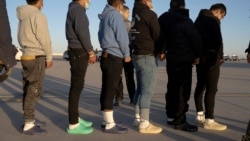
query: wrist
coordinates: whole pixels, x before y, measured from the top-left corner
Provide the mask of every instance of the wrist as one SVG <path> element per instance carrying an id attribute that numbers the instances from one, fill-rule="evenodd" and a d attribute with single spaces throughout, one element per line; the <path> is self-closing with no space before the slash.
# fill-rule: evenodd
<path id="1" fill-rule="evenodd" d="M 96 55 L 94 54 L 89 54 L 89 58 L 94 57 Z"/>
<path id="2" fill-rule="evenodd" d="M 92 50 L 87 53 L 90 55 L 92 55 L 96 53 Z"/>

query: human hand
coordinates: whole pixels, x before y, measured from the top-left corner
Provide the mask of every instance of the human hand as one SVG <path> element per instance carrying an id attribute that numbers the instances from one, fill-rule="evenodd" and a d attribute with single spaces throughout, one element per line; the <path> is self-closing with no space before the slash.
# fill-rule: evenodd
<path id="1" fill-rule="evenodd" d="M 92 50 L 88 52 L 89 56 L 88 64 L 89 63 L 90 64 L 94 64 L 96 62 L 97 58 L 95 52 Z"/>
<path id="2" fill-rule="evenodd" d="M 162 53 L 158 55 L 158 57 L 160 61 L 164 61 L 165 58 L 166 60 L 166 54 L 164 53 Z"/>
<path id="3" fill-rule="evenodd" d="M 91 64 L 97 63 L 96 62 L 97 58 L 96 54 L 91 54 L 93 55 L 89 55 L 89 58 L 88 63 Z"/>
<path id="4" fill-rule="evenodd" d="M 131 57 L 129 56 L 124 58 L 124 62 L 126 63 L 131 61 Z"/>
<path id="5" fill-rule="evenodd" d="M 199 64 L 200 58 L 195 58 L 193 64 L 194 65 L 195 65 Z"/>
<path id="6" fill-rule="evenodd" d="M 53 61 L 46 61 L 45 67 L 47 68 L 45 69 L 51 68 L 53 65 Z"/>
<path id="7" fill-rule="evenodd" d="M 219 63 L 220 65 L 224 63 L 224 59 L 219 59 Z"/>
<path id="8" fill-rule="evenodd" d="M 248 53 L 247 56 L 247 62 L 250 63 L 250 53 Z"/>

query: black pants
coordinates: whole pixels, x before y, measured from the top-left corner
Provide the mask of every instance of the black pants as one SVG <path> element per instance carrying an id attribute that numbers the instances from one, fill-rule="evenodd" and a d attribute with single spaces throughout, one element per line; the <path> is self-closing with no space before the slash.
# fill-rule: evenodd
<path id="1" fill-rule="evenodd" d="M 116 92 L 115 99 L 116 102 L 121 102 L 123 100 L 123 96 L 124 92 L 123 94 L 123 88 L 122 75 L 121 75 L 119 79 L 120 79 L 118 85 Z"/>
<path id="2" fill-rule="evenodd" d="M 133 62 L 132 61 L 128 62 L 127 63 L 125 62 L 123 63 L 125 76 L 126 80 L 127 88 L 130 100 L 130 102 L 133 102 L 133 100 L 135 92 L 135 86 L 134 73 L 134 69 Z"/>
<path id="3" fill-rule="evenodd" d="M 124 62 L 123 65 L 125 76 L 127 88 L 130 100 L 130 102 L 134 103 L 133 102 L 133 98 L 135 93 L 135 86 L 134 73 L 134 69 L 133 62 L 131 61 L 129 62 Z M 116 101 L 121 101 L 123 98 L 123 87 L 122 78 L 121 76 L 120 81 L 118 87 L 117 92 L 115 97 Z"/>
<path id="4" fill-rule="evenodd" d="M 185 113 L 187 112 L 189 107 L 188 102 L 190 98 L 191 89 L 192 77 L 192 64 L 177 64 L 167 63 L 167 68 L 168 80 L 166 98 L 166 111 L 168 118 L 173 118 L 174 120 L 174 124 L 177 125 L 186 122 L 186 117 Z"/>
<path id="5" fill-rule="evenodd" d="M 103 53 L 102 55 L 101 62 L 100 66 L 102 71 L 102 84 L 100 100 L 101 108 L 102 111 L 107 110 L 112 110 L 113 108 L 113 100 L 116 93 L 117 88 L 120 81 L 120 79 L 122 72 L 123 63 L 123 59 L 107 53 Z"/>
<path id="6" fill-rule="evenodd" d="M 69 61 L 71 68 L 70 67 L 71 75 L 71 84 L 69 93 L 68 106 L 69 122 L 70 124 L 74 124 L 78 123 L 79 114 L 78 110 L 80 95 L 82 90 L 84 86 L 85 76 L 88 64 L 88 56 L 87 52 L 84 52 L 83 49 L 72 49 L 72 47 L 69 51 Z"/>
<path id="7" fill-rule="evenodd" d="M 242 137 L 242 141 L 250 141 L 250 120 L 249 120 L 246 132 L 246 133 L 247 134 Z"/>
<path id="8" fill-rule="evenodd" d="M 205 104 L 205 117 L 210 119 L 214 119 L 214 114 L 215 96 L 217 91 L 217 87 L 220 73 L 220 65 L 218 60 L 213 66 L 208 66 L 205 64 L 201 63 L 197 65 L 196 64 L 197 80 L 197 84 L 195 90 L 194 96 L 196 109 L 197 112 L 202 111 L 204 111 L 203 108 L 203 94 L 205 90 L 204 104 Z"/>

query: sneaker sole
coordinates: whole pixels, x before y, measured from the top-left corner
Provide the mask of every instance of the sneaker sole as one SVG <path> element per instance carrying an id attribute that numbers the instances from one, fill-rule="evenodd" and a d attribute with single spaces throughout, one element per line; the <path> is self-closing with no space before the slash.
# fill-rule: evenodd
<path id="1" fill-rule="evenodd" d="M 219 131 L 223 131 L 227 129 L 227 127 L 221 128 L 219 128 L 215 129 L 217 128 L 205 127 L 204 125 L 204 129 L 213 130 Z"/>

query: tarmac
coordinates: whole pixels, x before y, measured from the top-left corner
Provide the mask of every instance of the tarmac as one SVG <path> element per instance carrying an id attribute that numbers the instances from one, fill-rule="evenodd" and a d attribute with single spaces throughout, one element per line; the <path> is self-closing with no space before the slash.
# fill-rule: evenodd
<path id="1" fill-rule="evenodd" d="M 53 68 L 46 70 L 46 77 L 44 83 L 42 96 L 36 106 L 35 118 L 39 122 L 46 122 L 45 128 L 48 133 L 42 136 L 28 136 L 21 133 L 21 127 L 23 123 L 23 115 L 21 97 L 22 99 L 22 85 L 21 64 L 20 62 L 15 66 L 12 74 L 4 83 L 0 83 L 0 141 L 89 141 L 241 141 L 242 135 L 246 133 L 247 124 L 250 119 L 250 64 L 247 64 L 246 61 L 234 62 L 227 62 L 222 65 L 215 106 L 215 120 L 227 125 L 228 129 L 224 131 L 217 131 L 209 130 L 199 127 L 199 131 L 194 133 L 176 130 L 173 127 L 166 124 L 167 118 L 165 112 L 165 96 L 167 81 L 167 76 L 165 66 L 165 62 L 160 62 L 159 64 L 157 84 L 155 89 L 155 93 L 152 99 L 150 116 L 151 122 L 163 128 L 163 133 L 152 135 L 139 133 L 137 128 L 132 126 L 134 115 L 133 106 L 129 105 L 129 100 L 127 92 L 125 80 L 123 75 L 124 93 L 124 99 L 122 104 L 118 107 L 114 107 L 114 118 L 116 122 L 120 122 L 129 129 L 128 134 L 109 134 L 102 132 L 100 125 L 102 121 L 102 113 L 100 110 L 99 100 L 101 87 L 101 73 L 99 61 L 94 65 L 89 65 L 86 76 L 84 89 L 82 92 L 79 107 L 80 117 L 93 122 L 94 133 L 87 135 L 71 135 L 67 134 L 66 129 L 68 126 L 67 106 L 70 83 L 70 69 L 69 62 L 59 57 L 55 57 Z M 189 123 L 195 124 L 195 117 L 196 113 L 194 103 L 193 94 L 196 83 L 196 75 L 194 66 L 193 74 L 192 94 L 189 103 L 189 110 L 187 113 L 187 119 Z"/>

